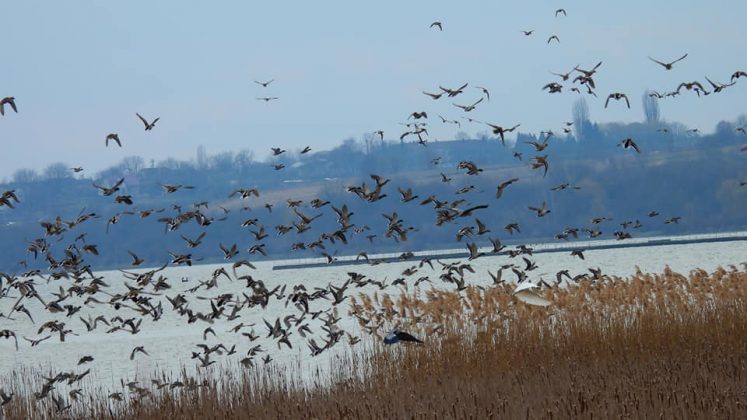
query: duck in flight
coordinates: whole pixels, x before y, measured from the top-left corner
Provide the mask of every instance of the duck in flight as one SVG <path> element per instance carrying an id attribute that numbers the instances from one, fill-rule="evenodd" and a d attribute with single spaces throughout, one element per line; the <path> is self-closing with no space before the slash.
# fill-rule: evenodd
<path id="1" fill-rule="evenodd" d="M 682 60 L 688 56 L 687 52 L 686 54 L 685 54 L 681 57 L 671 62 L 666 63 L 655 59 L 649 56 L 648 58 L 652 61 L 662 66 L 667 70 L 671 70 L 673 65 L 678 62 Z"/>
<path id="2" fill-rule="evenodd" d="M 388 345 L 395 344 L 399 342 L 413 342 L 422 344 L 423 341 L 406 332 L 400 330 L 394 329 L 388 333 L 384 338 L 384 343 Z"/>
<path id="3" fill-rule="evenodd" d="M 153 129 L 157 121 L 159 121 L 160 117 L 155 118 L 152 122 L 149 123 L 145 118 L 138 113 L 136 113 L 136 115 L 143 123 L 145 127 L 145 131 L 149 131 Z"/>
<path id="4" fill-rule="evenodd" d="M 714 82 L 707 77 L 705 77 L 705 78 L 712 87 L 713 91 L 711 92 L 715 93 L 719 93 L 726 88 L 732 86 L 737 83 L 735 82 L 737 81 L 732 81 L 731 83 L 727 84 L 720 83 L 718 82 Z"/>
<path id="5" fill-rule="evenodd" d="M 440 89 L 446 93 L 448 97 L 454 97 L 459 94 L 463 92 L 463 89 L 467 87 L 469 83 L 464 84 L 458 88 L 454 89 L 445 88 L 441 86 L 439 86 Z"/>
<path id="6" fill-rule="evenodd" d="M 15 98 L 13 97 L 6 97 L 1 100 L 0 101 L 0 115 L 4 115 L 5 112 L 4 107 L 7 103 L 12 108 L 15 113 L 17 113 L 17 107 L 15 103 Z"/>
<path id="7" fill-rule="evenodd" d="M 440 93 L 436 93 L 436 94 L 424 91 L 422 93 L 430 97 L 435 100 L 439 99 L 445 92 Z"/>
<path id="8" fill-rule="evenodd" d="M 480 98 L 480 99 L 473 103 L 469 105 L 461 105 L 454 103 L 453 105 L 464 110 L 466 112 L 470 112 L 476 108 L 476 106 L 484 100 L 484 98 Z"/>
<path id="9" fill-rule="evenodd" d="M 623 93 L 622 93 L 617 92 L 609 94 L 605 103 L 605 109 L 608 106 L 610 99 L 618 100 L 625 99 L 628 108 L 630 108 L 630 103 L 627 96 Z"/>
<path id="10" fill-rule="evenodd" d="M 495 125 L 489 123 L 485 123 L 492 128 L 493 135 L 494 134 L 498 134 L 500 137 L 503 144 L 505 145 L 505 139 L 504 134 L 507 132 L 512 132 L 521 125 L 517 124 L 510 128 L 505 128 L 501 126 Z"/>
<path id="11" fill-rule="evenodd" d="M 262 87 L 266 87 L 275 80 L 273 79 L 270 80 L 266 82 L 262 82 L 255 80 L 254 82 L 262 86 Z"/>
<path id="12" fill-rule="evenodd" d="M 630 148 L 634 149 L 637 153 L 640 153 L 640 150 L 636 143 L 634 142 L 632 138 L 626 138 L 619 143 L 618 146 L 621 146 L 626 149 Z"/>
<path id="13" fill-rule="evenodd" d="M 111 133 L 106 136 L 105 143 L 106 147 L 108 147 L 109 143 L 110 140 L 116 142 L 119 147 L 122 147 L 118 134 L 114 133 Z"/>

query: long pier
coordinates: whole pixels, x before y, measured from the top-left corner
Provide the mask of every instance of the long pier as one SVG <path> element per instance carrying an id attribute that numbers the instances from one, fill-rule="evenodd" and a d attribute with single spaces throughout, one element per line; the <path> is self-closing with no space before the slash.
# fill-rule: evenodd
<path id="1" fill-rule="evenodd" d="M 570 245 L 550 245 L 532 249 L 533 254 L 570 252 L 574 250 L 586 251 L 648 247 L 728 242 L 747 241 L 747 234 L 708 237 L 688 238 L 668 238 L 633 241 L 624 240 L 615 242 Z M 371 260 L 381 263 L 401 262 L 407 260 L 400 257 L 400 255 L 389 255 L 376 258 L 372 257 L 368 260 L 351 256 L 341 257 L 330 262 L 317 259 L 308 262 L 280 263 L 273 266 L 273 270 L 299 269 L 369 264 Z M 446 250 L 441 252 L 437 251 L 427 251 L 414 253 L 413 258 L 430 258 L 451 259 L 464 258 L 470 256 L 467 251 Z M 489 256 L 508 255 L 508 251 L 502 251 Z"/>

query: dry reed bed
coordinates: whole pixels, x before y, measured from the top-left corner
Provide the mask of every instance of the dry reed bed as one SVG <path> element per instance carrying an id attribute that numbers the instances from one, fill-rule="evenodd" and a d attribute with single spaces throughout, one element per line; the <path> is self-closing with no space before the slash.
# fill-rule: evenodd
<path id="1" fill-rule="evenodd" d="M 331 379 L 309 387 L 301 383 L 297 369 L 275 370 L 225 371 L 220 378 L 194 378 L 192 386 L 173 391 L 152 389 L 141 397 L 130 393 L 122 403 L 112 403 L 100 389 L 61 415 L 94 418 L 465 418 L 747 418 L 747 272 L 732 267 L 710 274 L 698 269 L 685 276 L 668 270 L 658 275 L 638 273 L 626 279 L 608 278 L 544 290 L 543 295 L 554 303 L 548 308 L 530 307 L 513 299 L 511 284 L 484 289 L 471 287 L 461 293 L 439 290 L 413 291 L 394 297 L 384 294 L 360 295 L 351 302 L 350 314 L 360 317 L 362 327 L 381 331 L 394 325 L 426 337 L 426 345 L 384 347 L 378 338 L 363 341 L 364 347 L 334 358 Z M 26 390 L 41 387 L 28 375 L 12 384 L 21 396 L 3 408 L 7 418 L 55 418 L 54 408 L 50 401 L 35 402 Z"/>

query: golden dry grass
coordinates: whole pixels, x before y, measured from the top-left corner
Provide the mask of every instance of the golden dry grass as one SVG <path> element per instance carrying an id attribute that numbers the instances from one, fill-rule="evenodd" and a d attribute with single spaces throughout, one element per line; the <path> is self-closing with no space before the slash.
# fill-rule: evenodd
<path id="1" fill-rule="evenodd" d="M 698 269 L 685 276 L 668 270 L 658 275 L 638 273 L 626 279 L 612 278 L 545 290 L 543 295 L 554 303 L 548 308 L 530 307 L 513 299 L 509 285 L 485 289 L 471 287 L 461 293 L 446 291 L 414 291 L 394 298 L 386 294 L 360 295 L 351 303 L 350 313 L 359 318 L 364 329 L 395 325 L 426 338 L 426 345 L 384 347 L 377 337 L 363 342 L 364 347 L 336 358 L 332 378 L 310 387 L 301 383 L 295 370 L 224 372 L 219 379 L 195 378 L 183 388 L 126 393 L 124 403 L 111 403 L 101 390 L 89 390 L 90 395 L 62 415 L 92 418 L 320 418 L 545 418 L 549 419 L 636 418 L 747 418 L 747 273 L 733 267 L 710 274 Z M 5 418 L 39 418 L 56 416 L 50 400 L 37 401 L 24 390 L 40 388 L 40 378 L 25 374 L 5 383 L 21 395 L 4 407 Z"/>

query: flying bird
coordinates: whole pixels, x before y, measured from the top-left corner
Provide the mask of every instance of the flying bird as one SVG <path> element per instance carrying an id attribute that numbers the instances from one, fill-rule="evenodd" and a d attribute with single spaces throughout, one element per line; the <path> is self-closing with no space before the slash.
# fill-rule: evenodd
<path id="1" fill-rule="evenodd" d="M 510 128 L 504 128 L 500 126 L 491 124 L 489 123 L 485 123 L 493 129 L 492 132 L 499 135 L 503 144 L 505 145 L 505 141 L 504 134 L 507 132 L 512 132 L 521 125 L 517 124 Z"/>
<path id="2" fill-rule="evenodd" d="M 528 209 L 532 211 L 536 212 L 538 217 L 543 217 L 552 211 L 547 207 L 547 206 L 546 202 L 543 202 L 541 207 L 537 207 L 529 206 Z"/>
<path id="3" fill-rule="evenodd" d="M 93 186 L 98 189 L 102 191 L 104 196 L 110 196 L 119 190 L 124 181 L 124 178 L 120 178 L 113 186 L 109 187 L 104 187 L 100 186 L 93 182 Z"/>
<path id="4" fill-rule="evenodd" d="M 544 172 L 543 177 L 546 176 L 547 172 L 548 172 L 549 166 L 547 159 L 548 155 L 544 155 L 540 156 L 536 156 L 531 159 L 532 161 L 531 166 L 532 164 L 532 169 L 544 168 Z"/>
<path id="5" fill-rule="evenodd" d="M 637 153 L 640 153 L 640 150 L 636 143 L 634 142 L 632 138 L 627 138 L 623 140 L 618 144 L 618 147 L 621 146 L 626 149 L 630 148 L 634 149 Z"/>
<path id="6" fill-rule="evenodd" d="M 453 97 L 463 92 L 463 89 L 467 87 L 469 83 L 465 83 L 465 84 L 458 88 L 454 89 L 450 89 L 439 86 L 440 89 L 446 93 L 448 97 Z"/>
<path id="7" fill-rule="evenodd" d="M 132 351 L 130 355 L 130 360 L 134 360 L 135 354 L 139 352 L 144 354 L 146 355 L 150 355 L 145 351 L 144 346 L 136 346 Z"/>
<path id="8" fill-rule="evenodd" d="M 538 306 L 548 306 L 552 303 L 546 299 L 541 296 L 537 293 L 539 286 L 529 281 L 525 281 L 517 286 L 514 291 L 513 294 L 516 298 L 523 302 L 527 304 Z"/>
<path id="9" fill-rule="evenodd" d="M 454 103 L 453 105 L 464 110 L 466 112 L 470 112 L 475 109 L 478 104 L 482 102 L 484 98 L 480 98 L 479 100 L 470 105 L 461 105 Z"/>
<path id="10" fill-rule="evenodd" d="M 118 134 L 114 133 L 111 133 L 106 136 L 105 143 L 106 147 L 108 147 L 109 143 L 110 140 L 116 142 L 119 147 L 122 147 Z"/>
<path id="11" fill-rule="evenodd" d="M 609 94 L 605 103 L 605 109 L 608 106 L 610 99 L 618 100 L 625 99 L 628 108 L 630 108 L 630 103 L 627 96 L 623 93 L 622 93 L 617 92 Z"/>
<path id="12" fill-rule="evenodd" d="M 561 13 L 565 16 L 567 16 L 565 9 L 560 8 L 562 9 L 557 9 L 555 12 L 555 17 L 556 17 Z"/>
<path id="13" fill-rule="evenodd" d="M 687 52 L 686 54 L 685 54 L 681 57 L 671 62 L 667 63 L 662 62 L 653 58 L 649 56 L 648 58 L 652 61 L 662 66 L 667 70 L 671 70 L 673 65 L 678 62 L 682 60 L 688 56 Z"/>
<path id="14" fill-rule="evenodd" d="M 275 80 L 273 79 L 270 80 L 266 82 L 262 82 L 255 80 L 254 82 L 262 86 L 262 87 L 266 87 Z"/>
<path id="15" fill-rule="evenodd" d="M 388 333 L 384 338 L 384 343 L 389 345 L 397 343 L 401 341 L 406 342 L 413 342 L 422 344 L 423 341 L 406 332 L 395 329 Z"/>
<path id="16" fill-rule="evenodd" d="M 153 129 L 157 121 L 159 121 L 160 117 L 155 118 L 150 124 L 147 120 L 138 113 L 136 113 L 136 115 L 143 123 L 145 127 L 145 131 L 149 131 Z"/>
<path id="17" fill-rule="evenodd" d="M 0 101 L 0 115 L 4 115 L 5 111 L 4 110 L 4 105 L 7 104 L 12 108 L 15 113 L 17 113 L 17 107 L 15 103 L 15 98 L 13 97 L 6 97 L 1 100 Z"/>
<path id="18" fill-rule="evenodd" d="M 739 79 L 741 77 L 747 77 L 747 72 L 743 71 L 737 71 L 733 73 L 731 77 L 731 81 L 735 81 L 735 79 Z M 1 111 L 1 107 L 0 109 Z"/>
<path id="19" fill-rule="evenodd" d="M 496 195 L 496 199 L 500 199 L 502 195 L 506 187 L 507 187 L 520 179 L 516 178 L 513 178 L 503 182 L 497 186 Z"/>
<path id="20" fill-rule="evenodd" d="M 436 94 L 424 91 L 421 92 L 435 100 L 439 99 L 445 92 L 437 93 Z"/>
<path id="21" fill-rule="evenodd" d="M 562 93 L 562 90 L 563 86 L 556 82 L 552 82 L 543 86 L 542 90 L 548 90 L 549 93 Z"/>
<path id="22" fill-rule="evenodd" d="M 565 81 L 569 80 L 570 76 L 572 71 L 570 71 L 566 73 L 561 73 L 549 72 L 552 74 L 561 77 L 562 80 Z"/>
<path id="23" fill-rule="evenodd" d="M 732 86 L 737 83 L 735 81 L 730 82 L 732 83 L 726 84 L 716 82 L 714 82 L 707 77 L 705 77 L 705 78 L 713 88 L 713 93 L 718 93 L 725 89 L 726 88 Z"/>
<path id="24" fill-rule="evenodd" d="M 139 257 L 131 251 L 128 250 L 128 252 L 132 259 L 131 265 L 134 266 L 138 266 L 144 262 L 144 260 Z"/>
<path id="25" fill-rule="evenodd" d="M 429 27 L 431 28 L 436 27 L 441 31 L 443 30 L 442 27 L 442 23 L 439 21 L 433 21 L 435 22 L 431 23 Z"/>
<path id="26" fill-rule="evenodd" d="M 278 97 L 258 97 L 257 100 L 262 100 L 266 102 L 279 99 Z"/>
<path id="27" fill-rule="evenodd" d="M 549 44 L 553 39 L 557 41 L 559 43 L 560 41 L 557 35 L 552 35 L 548 38 L 547 43 Z"/>
<path id="28" fill-rule="evenodd" d="M 707 94 L 708 93 L 702 85 L 698 81 L 695 81 L 691 82 L 682 82 L 678 87 L 676 91 L 678 95 L 682 87 L 685 87 L 687 91 L 693 90 L 700 96 L 701 91 L 705 94 Z"/>

